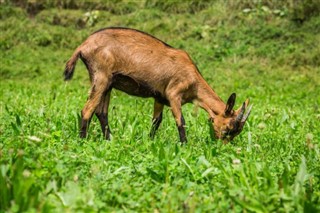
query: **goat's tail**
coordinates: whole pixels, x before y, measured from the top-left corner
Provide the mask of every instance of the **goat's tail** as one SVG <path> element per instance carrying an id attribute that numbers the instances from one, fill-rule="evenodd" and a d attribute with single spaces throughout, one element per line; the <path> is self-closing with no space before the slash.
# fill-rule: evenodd
<path id="1" fill-rule="evenodd" d="M 65 81 L 70 80 L 71 80 L 73 75 L 76 64 L 77 61 L 79 57 L 81 52 L 80 53 L 80 48 L 77 48 L 76 50 L 66 64 L 64 72 L 64 79 Z"/>

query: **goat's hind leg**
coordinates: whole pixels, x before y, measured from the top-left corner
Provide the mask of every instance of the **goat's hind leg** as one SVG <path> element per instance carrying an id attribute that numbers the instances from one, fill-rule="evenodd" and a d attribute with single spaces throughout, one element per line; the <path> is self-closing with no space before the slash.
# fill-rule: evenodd
<path id="1" fill-rule="evenodd" d="M 171 110 L 175 119 L 179 134 L 180 142 L 187 142 L 186 134 L 185 129 L 185 120 L 182 114 L 181 107 L 181 102 L 180 98 L 176 97 L 171 99 L 170 100 L 170 104 Z"/>
<path id="2" fill-rule="evenodd" d="M 162 118 L 164 105 L 155 100 L 154 105 L 154 110 L 152 122 L 153 122 L 152 125 L 151 130 L 149 135 L 151 139 L 154 139 L 155 134 L 160 125 L 162 121 Z"/>
<path id="3" fill-rule="evenodd" d="M 104 94 L 95 112 L 95 114 L 99 120 L 101 126 L 102 132 L 106 140 L 110 140 L 110 135 L 111 133 L 108 122 L 108 108 L 110 101 L 110 99 L 111 89 L 108 89 Z"/>
<path id="4" fill-rule="evenodd" d="M 80 136 L 81 138 L 85 138 L 87 136 L 87 132 L 90 121 L 94 112 L 101 101 L 103 96 L 108 89 L 110 85 L 110 79 L 104 73 L 98 72 L 97 72 L 92 80 L 92 86 L 90 94 L 88 99 L 82 111 L 81 112 L 82 118 L 80 130 Z"/>

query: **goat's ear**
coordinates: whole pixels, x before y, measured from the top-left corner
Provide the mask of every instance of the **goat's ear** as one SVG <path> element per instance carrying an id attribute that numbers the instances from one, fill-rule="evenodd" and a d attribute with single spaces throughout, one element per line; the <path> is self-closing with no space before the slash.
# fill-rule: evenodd
<path id="1" fill-rule="evenodd" d="M 227 116 L 231 115 L 233 108 L 235 103 L 236 95 L 235 93 L 232 93 L 229 98 L 226 105 L 225 114 Z"/>

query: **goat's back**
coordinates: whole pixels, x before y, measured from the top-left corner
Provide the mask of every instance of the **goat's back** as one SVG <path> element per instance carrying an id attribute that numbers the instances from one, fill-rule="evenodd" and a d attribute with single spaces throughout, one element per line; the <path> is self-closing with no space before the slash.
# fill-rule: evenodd
<path id="1" fill-rule="evenodd" d="M 95 68 L 101 69 L 109 75 L 117 75 L 126 76 L 137 82 L 147 82 L 148 86 L 154 90 L 160 92 L 164 97 L 166 88 L 171 84 L 185 84 L 186 89 L 191 86 L 199 74 L 196 67 L 186 52 L 172 47 L 164 42 L 146 33 L 137 30 L 125 28 L 105 28 L 94 33 L 81 45 L 80 49 L 82 58 L 90 63 Z"/>

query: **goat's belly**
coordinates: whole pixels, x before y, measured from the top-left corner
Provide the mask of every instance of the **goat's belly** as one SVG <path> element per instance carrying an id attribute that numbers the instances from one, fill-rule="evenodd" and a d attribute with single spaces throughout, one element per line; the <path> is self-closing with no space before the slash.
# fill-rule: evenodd
<path id="1" fill-rule="evenodd" d="M 148 97 L 153 97 L 158 101 L 163 104 L 167 104 L 168 102 L 165 97 L 164 98 L 160 92 L 155 90 L 149 85 L 145 82 L 140 80 L 140 81 L 134 79 L 129 76 L 128 76 L 121 74 L 115 74 L 112 79 L 112 82 L 111 87 L 124 92 L 130 95 L 147 98 Z"/>

